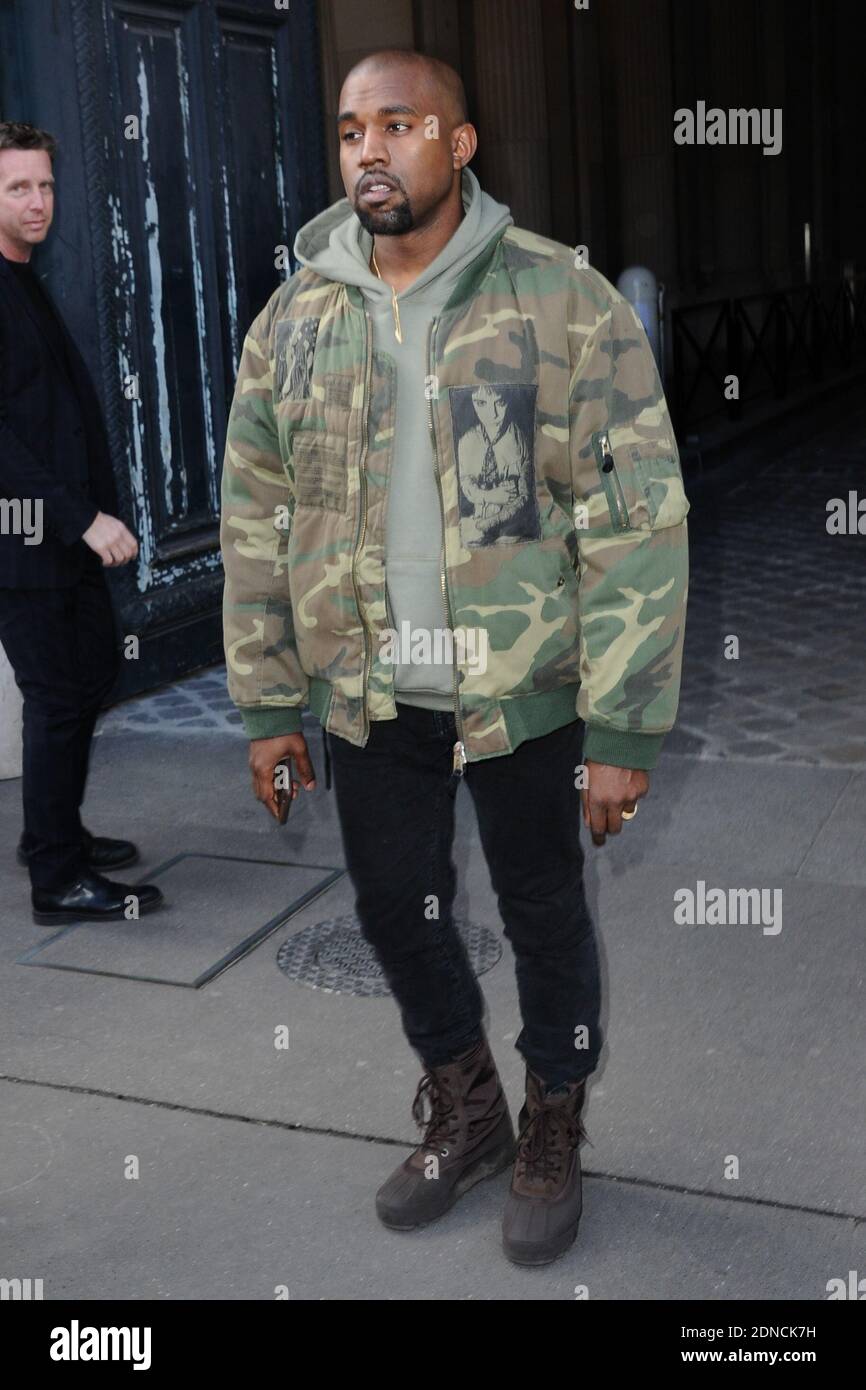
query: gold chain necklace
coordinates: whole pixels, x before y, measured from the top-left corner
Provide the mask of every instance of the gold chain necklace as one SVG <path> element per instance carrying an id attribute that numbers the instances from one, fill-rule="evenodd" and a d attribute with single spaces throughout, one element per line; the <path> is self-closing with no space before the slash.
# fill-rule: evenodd
<path id="1" fill-rule="evenodd" d="M 392 285 L 392 307 L 395 323 L 395 335 L 398 342 L 403 343 L 400 321 L 399 308 L 396 291 Z M 376 260 L 375 253 L 375 248 L 373 248 L 372 257 L 372 266 L 378 278 L 383 279 Z"/>

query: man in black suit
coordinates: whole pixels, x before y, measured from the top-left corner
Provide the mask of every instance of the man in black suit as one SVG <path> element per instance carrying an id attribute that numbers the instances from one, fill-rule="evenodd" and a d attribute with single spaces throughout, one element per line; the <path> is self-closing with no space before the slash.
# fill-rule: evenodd
<path id="1" fill-rule="evenodd" d="M 26 124 L 0 121 L 0 638 L 23 696 L 23 782 L 24 830 L 17 855 L 30 869 L 34 921 L 48 925 L 70 921 L 131 919 L 161 903 L 161 891 L 150 884 L 133 888 L 106 875 L 138 859 L 136 847 L 129 841 L 94 836 L 84 829 L 80 816 L 93 732 L 98 713 L 118 674 L 118 640 L 104 568 L 128 563 L 138 555 L 137 541 L 117 515 L 117 495 L 100 407 L 87 368 L 30 263 L 32 248 L 45 240 L 53 219 L 54 189 L 52 162 L 57 146 L 53 137 Z"/>

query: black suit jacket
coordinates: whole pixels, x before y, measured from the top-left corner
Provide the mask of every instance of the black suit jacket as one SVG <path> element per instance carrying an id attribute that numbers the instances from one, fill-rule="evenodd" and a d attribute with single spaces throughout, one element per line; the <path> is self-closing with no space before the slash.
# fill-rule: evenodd
<path id="1" fill-rule="evenodd" d="M 7 529 L 0 520 L 0 588 L 64 588 L 78 583 L 87 567 L 103 568 L 100 560 L 80 538 L 100 511 L 117 515 L 118 503 L 107 438 L 95 389 L 84 361 L 64 328 L 70 370 L 59 359 L 43 330 L 27 293 L 4 257 L 0 254 L 0 499 L 42 500 L 43 538 L 40 544 L 25 544 L 25 536 L 2 533 Z"/>

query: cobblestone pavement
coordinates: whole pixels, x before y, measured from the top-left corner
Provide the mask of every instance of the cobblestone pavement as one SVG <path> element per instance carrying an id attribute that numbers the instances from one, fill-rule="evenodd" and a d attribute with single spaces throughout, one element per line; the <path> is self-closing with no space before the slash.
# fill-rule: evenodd
<path id="1" fill-rule="evenodd" d="M 241 729 L 241 717 L 229 698 L 226 687 L 225 667 L 216 667 L 136 699 L 126 701 L 109 711 L 100 723 L 100 733 L 106 735 L 151 729 L 162 734 L 173 733 L 184 735 Z"/>
<path id="2" fill-rule="evenodd" d="M 818 433 L 731 486 L 723 466 L 694 489 L 690 518 L 691 577 L 681 699 L 677 725 L 665 743 L 665 752 L 714 759 L 753 758 L 820 765 L 866 767 L 866 535 L 829 535 L 826 529 L 826 501 L 858 489 L 866 497 L 866 408 L 847 410 Z M 241 718 L 227 697 L 224 668 L 216 668 L 110 710 L 100 726 L 104 735 L 146 728 L 186 735 L 239 728 Z M 739 659 L 725 659 L 726 639 L 732 635 L 739 639 Z"/>
<path id="3" fill-rule="evenodd" d="M 866 758 L 866 535 L 827 533 L 827 501 L 857 491 L 866 498 L 866 406 L 823 422 L 820 431 L 728 489 L 722 469 L 695 490 L 690 513 L 690 593 L 678 724 L 665 742 L 665 752 L 720 759 L 741 758 L 863 768 Z M 725 642 L 729 634 L 739 638 L 739 659 L 725 659 Z"/>

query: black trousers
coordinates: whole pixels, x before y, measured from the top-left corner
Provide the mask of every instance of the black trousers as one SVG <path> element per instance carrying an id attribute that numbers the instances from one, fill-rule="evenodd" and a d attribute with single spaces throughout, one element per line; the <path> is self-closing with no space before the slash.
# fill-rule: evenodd
<path id="1" fill-rule="evenodd" d="M 115 623 L 107 584 L 102 570 L 88 569 L 79 585 L 61 589 L 0 589 L 0 638 L 23 697 L 23 847 L 28 853 L 32 886 L 55 892 L 74 880 L 83 863 L 80 809 L 84 797 L 91 741 L 98 713 L 117 677 L 120 659 Z"/>
<path id="2" fill-rule="evenodd" d="M 450 1061 L 482 1037 L 483 997 L 452 919 L 457 874 L 452 860 L 457 782 L 451 777 L 454 715 L 398 703 L 398 719 L 374 722 L 364 749 L 332 735 L 327 736 L 348 873 L 356 893 L 356 910 L 365 939 L 372 945 L 400 1010 L 405 1036 L 427 1067 Z M 601 1047 L 599 963 L 593 925 L 584 895 L 580 795 L 575 786 L 575 768 L 581 763 L 583 724 L 579 719 L 549 734 L 523 743 L 514 752 L 467 765 L 463 775 L 475 805 L 481 841 L 505 931 L 514 951 L 522 1028 L 515 1045 L 531 1068 L 551 1087 L 587 1075 L 596 1067 Z"/>

